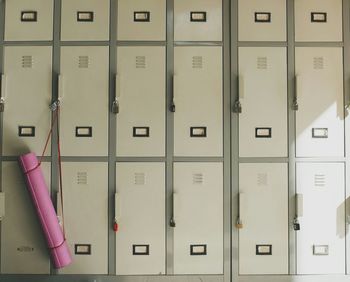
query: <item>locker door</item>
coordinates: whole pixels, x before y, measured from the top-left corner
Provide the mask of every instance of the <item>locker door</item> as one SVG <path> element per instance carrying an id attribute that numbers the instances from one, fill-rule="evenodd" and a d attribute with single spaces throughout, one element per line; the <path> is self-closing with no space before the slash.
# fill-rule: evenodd
<path id="1" fill-rule="evenodd" d="M 165 167 L 164 163 L 117 163 L 117 177 L 115 207 L 115 218 L 119 225 L 119 229 L 116 235 L 116 275 L 156 275 L 165 274 Z"/>
<path id="2" fill-rule="evenodd" d="M 174 163 L 174 173 L 173 218 L 176 224 L 174 231 L 174 274 L 223 274 L 223 168 L 222 163 Z"/>
<path id="3" fill-rule="evenodd" d="M 254 164 L 240 164 L 240 219 L 244 227 L 239 230 L 239 256 L 240 266 L 239 271 L 241 275 L 272 275 L 279 274 L 288 275 L 288 250 L 289 246 L 288 237 L 288 164 Z"/>
<path id="4" fill-rule="evenodd" d="M 344 155 L 344 117 L 343 94 L 343 77 L 342 54 L 342 48 L 330 48 L 298 47 L 295 52 L 296 58 L 296 95 L 298 99 L 299 109 L 296 113 L 296 152 L 298 157 L 336 156 L 340 157 Z"/>
<path id="5" fill-rule="evenodd" d="M 61 47 L 61 67 L 60 84 L 61 110 L 61 124 L 60 122 L 62 145 L 62 154 L 68 156 L 103 156 L 107 155 L 108 147 L 108 89 L 109 70 L 108 47 L 70 47 Z"/>
<path id="6" fill-rule="evenodd" d="M 122 41 L 133 40 L 162 41 L 166 40 L 166 0 L 118 0 L 118 15 L 117 38 Z"/>
<path id="7" fill-rule="evenodd" d="M 45 239 L 34 207 L 27 190 L 21 170 L 17 162 L 2 162 L 2 190 L 5 194 L 5 215 L 1 223 L 1 274 L 50 274 L 50 258 Z M 50 182 L 50 163 L 42 163 L 41 167 L 48 185 Z"/>
<path id="8" fill-rule="evenodd" d="M 32 0 L 28 1 L 18 0 L 7 0 L 5 7 L 5 41 L 47 41 L 52 40 L 53 24 L 53 0 Z"/>
<path id="9" fill-rule="evenodd" d="M 51 112 L 49 108 L 51 102 L 52 84 L 52 70 L 51 47 L 20 47 L 5 47 L 4 62 L 4 75 L 2 79 L 2 96 L 5 101 L 3 142 L 2 146 L 4 155 L 19 155 L 27 153 L 31 151 L 41 154 L 51 125 L 50 124 Z M 50 154 L 50 149 L 48 149 L 48 154 Z"/>
<path id="10" fill-rule="evenodd" d="M 222 41 L 222 0 L 174 0 L 174 41 Z"/>
<path id="11" fill-rule="evenodd" d="M 299 219 L 301 226 L 301 230 L 297 232 L 297 274 L 345 274 L 345 210 L 344 197 L 345 193 L 344 180 L 344 165 L 340 163 L 297 163 L 297 193 L 303 195 L 303 216 Z"/>
<path id="12" fill-rule="evenodd" d="M 175 47 L 174 93 L 173 94 L 174 103 L 176 107 L 174 115 L 175 137 L 175 147 L 174 152 L 176 156 L 222 156 L 223 132 L 223 126 L 222 109 L 223 105 L 222 74 L 222 51 L 221 47 Z"/>
<path id="13" fill-rule="evenodd" d="M 239 41 L 286 41 L 286 0 L 238 0 L 239 34 Z"/>
<path id="14" fill-rule="evenodd" d="M 240 99 L 242 106 L 242 113 L 239 120 L 240 152 L 240 157 L 285 157 L 288 155 L 287 146 L 287 61 L 286 48 L 282 47 L 241 47 L 239 50 L 239 67 Z"/>
<path id="15" fill-rule="evenodd" d="M 342 0 L 295 0 L 295 41 L 318 41 L 322 42 L 331 41 L 342 41 Z"/>
<path id="16" fill-rule="evenodd" d="M 119 112 L 117 116 L 117 156 L 165 156 L 165 88 L 165 47 L 119 47 L 117 58 L 117 74 L 116 97 L 119 104 Z"/>
<path id="17" fill-rule="evenodd" d="M 63 187 L 65 226 L 67 240 L 73 257 L 73 263 L 58 272 L 62 274 L 107 274 L 108 270 L 108 165 L 105 163 L 66 163 L 62 163 L 63 181 Z"/>
<path id="18" fill-rule="evenodd" d="M 100 40 L 109 40 L 109 30 L 110 0 L 62 0 L 61 34 L 61 40 L 65 41 Z"/>

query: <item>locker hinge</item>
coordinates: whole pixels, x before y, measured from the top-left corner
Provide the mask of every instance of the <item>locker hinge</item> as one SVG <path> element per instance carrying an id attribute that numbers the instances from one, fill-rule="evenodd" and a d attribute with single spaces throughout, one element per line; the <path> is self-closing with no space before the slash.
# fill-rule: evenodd
<path id="1" fill-rule="evenodd" d="M 117 99 L 113 101 L 112 106 L 112 113 L 117 114 L 119 113 L 119 102 Z"/>
<path id="2" fill-rule="evenodd" d="M 242 113 L 242 106 L 240 101 L 238 101 L 240 100 L 236 101 L 233 107 L 233 111 L 234 113 L 238 113 L 238 114 Z"/>

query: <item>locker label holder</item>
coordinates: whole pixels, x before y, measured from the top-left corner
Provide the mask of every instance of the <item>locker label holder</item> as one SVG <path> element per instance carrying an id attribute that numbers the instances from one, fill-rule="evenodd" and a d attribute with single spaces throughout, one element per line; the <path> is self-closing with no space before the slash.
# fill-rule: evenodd
<path id="1" fill-rule="evenodd" d="M 312 131 L 312 138 L 328 138 L 328 128 L 313 128 Z"/>
<path id="2" fill-rule="evenodd" d="M 201 11 L 192 11 L 190 14 L 190 18 L 191 22 L 207 22 L 207 12 Z"/>
<path id="3" fill-rule="evenodd" d="M 323 12 L 311 12 L 311 22 L 314 23 L 326 23 L 327 21 L 327 13 Z"/>
<path id="4" fill-rule="evenodd" d="M 21 22 L 37 22 L 37 11 L 22 11 L 21 14 Z"/>
<path id="5" fill-rule="evenodd" d="M 314 245 L 313 248 L 313 255 L 318 256 L 328 256 L 329 254 L 329 246 L 327 245 Z"/>
<path id="6" fill-rule="evenodd" d="M 88 137 L 88 138 L 92 137 L 92 127 L 86 126 L 82 127 L 76 127 L 76 131 L 75 136 L 78 137 Z"/>
<path id="7" fill-rule="evenodd" d="M 91 255 L 91 250 L 92 252 L 91 245 L 92 244 L 75 244 L 74 247 L 75 252 L 73 252 L 77 255 Z"/>
<path id="8" fill-rule="evenodd" d="M 258 138 L 272 138 L 272 128 L 264 127 L 262 128 L 256 128 L 255 131 L 255 137 Z"/>
<path id="9" fill-rule="evenodd" d="M 77 14 L 77 21 L 80 22 L 93 22 L 94 20 L 94 12 L 90 11 L 78 11 Z"/>
<path id="10" fill-rule="evenodd" d="M 150 12 L 148 11 L 135 11 L 134 14 L 134 22 L 150 22 Z"/>
<path id="11" fill-rule="evenodd" d="M 207 136 L 207 127 L 191 127 L 190 130 L 190 137 L 197 138 L 206 138 Z"/>
<path id="12" fill-rule="evenodd" d="M 133 127 L 133 137 L 140 138 L 145 138 L 150 137 L 150 128 L 148 127 Z"/>
<path id="13" fill-rule="evenodd" d="M 207 255 L 207 245 L 191 245 L 190 248 L 190 255 L 193 256 L 203 256 Z"/>
<path id="14" fill-rule="evenodd" d="M 132 254 L 136 256 L 146 256 L 150 255 L 150 245 L 133 245 L 132 248 Z"/>
<path id="15" fill-rule="evenodd" d="M 272 245 L 256 245 L 256 255 L 263 256 L 272 255 Z"/>
<path id="16" fill-rule="evenodd" d="M 18 136 L 21 137 L 35 137 L 35 126 L 19 126 L 18 129 Z"/>
<path id="17" fill-rule="evenodd" d="M 271 23 L 271 13 L 269 12 L 255 12 L 255 22 L 258 23 Z"/>

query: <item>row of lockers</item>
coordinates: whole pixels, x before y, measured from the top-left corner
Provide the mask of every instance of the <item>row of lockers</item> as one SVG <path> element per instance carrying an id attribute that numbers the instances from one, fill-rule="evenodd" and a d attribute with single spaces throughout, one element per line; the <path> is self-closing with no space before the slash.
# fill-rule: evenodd
<path id="1" fill-rule="evenodd" d="M 162 41 L 166 40 L 166 0 L 117 0 L 117 39 L 126 41 L 133 40 Z M 68 41 L 109 40 L 110 36 L 110 0 L 62 0 L 61 11 L 61 40 Z M 286 41 L 287 33 L 287 21 L 286 0 L 238 0 L 239 41 Z M 222 0 L 174 0 L 174 40 L 179 41 L 222 41 Z M 5 41 L 22 41 L 53 40 L 53 0 L 33 0 L 27 1 L 15 0 L 5 2 Z M 342 0 L 295 0 L 295 41 L 342 41 Z"/>
<path id="2" fill-rule="evenodd" d="M 174 156 L 223 157 L 223 70 L 222 46 L 187 46 L 175 47 L 175 62 L 173 79 L 167 83 L 173 83 L 172 104 L 166 106 L 166 49 L 160 46 L 117 47 L 117 70 L 113 105 L 109 109 L 109 48 L 101 46 L 89 47 L 66 46 L 61 48 L 61 62 L 58 91 L 61 104 L 60 126 L 63 156 L 108 156 L 108 113 L 114 111 L 117 121 L 116 148 L 118 157 L 165 157 L 166 111 L 173 111 L 174 121 Z M 285 47 L 240 47 L 239 52 L 239 99 L 242 109 L 239 120 L 240 157 L 288 157 L 288 109 L 298 106 L 296 113 L 296 157 L 344 157 L 344 123 L 343 60 L 341 47 L 298 47 L 295 51 L 295 90 L 293 106 L 288 102 L 287 85 L 287 51 Z M 4 51 L 4 72 L 2 79 L 1 104 L 3 108 L 4 129 L 3 140 L 3 156 L 14 156 L 31 151 L 40 153 L 51 125 L 49 108 L 52 98 L 52 47 L 5 46 Z"/>

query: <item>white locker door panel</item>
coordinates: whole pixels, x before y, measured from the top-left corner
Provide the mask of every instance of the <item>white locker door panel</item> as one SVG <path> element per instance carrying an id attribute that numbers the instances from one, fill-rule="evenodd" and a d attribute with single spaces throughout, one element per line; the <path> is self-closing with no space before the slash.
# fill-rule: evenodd
<path id="1" fill-rule="evenodd" d="M 28 1 L 18 0 L 7 0 L 5 6 L 5 41 L 47 41 L 52 40 L 53 28 L 53 0 L 32 0 Z"/>
<path id="2" fill-rule="evenodd" d="M 3 155 L 19 155 L 34 151 L 37 155 L 41 155 L 50 127 L 51 112 L 49 107 L 51 102 L 52 90 L 52 60 L 51 47 L 45 47 L 41 46 L 33 47 L 19 47 L 5 47 L 4 75 L 2 81 L 2 96 L 5 101 L 3 143 Z M 49 147 L 46 154 L 50 155 L 50 149 Z"/>
<path id="3" fill-rule="evenodd" d="M 174 274 L 223 274 L 223 167 L 222 163 L 174 163 L 174 188 L 173 203 L 174 207 L 173 214 L 176 225 L 174 229 Z"/>
<path id="4" fill-rule="evenodd" d="M 117 37 L 119 41 L 137 40 L 160 41 L 166 40 L 166 0 L 118 0 L 118 16 Z"/>
<path id="5" fill-rule="evenodd" d="M 286 18 L 286 0 L 238 0 L 239 34 L 239 41 L 286 41 L 286 29 L 287 25 Z"/>
<path id="6" fill-rule="evenodd" d="M 117 73 L 116 96 L 118 100 L 120 109 L 117 115 L 117 156 L 165 156 L 165 96 L 166 91 L 165 74 L 165 47 L 119 47 L 117 51 Z"/>
<path id="7" fill-rule="evenodd" d="M 73 259 L 73 263 L 59 271 L 60 274 L 108 274 L 108 165 L 105 163 L 62 163 L 63 187 L 64 215 L 66 236 Z"/>
<path id="8" fill-rule="evenodd" d="M 176 156 L 222 156 L 223 152 L 223 117 L 222 62 L 222 47 L 175 47 L 174 95 L 174 102 L 176 106 L 176 111 L 174 114 L 175 147 L 174 152 Z"/>
<path id="9" fill-rule="evenodd" d="M 94 41 L 102 40 L 109 40 L 109 30 L 110 0 L 62 0 L 61 35 L 61 40 L 66 41 L 96 40 Z"/>
<path id="10" fill-rule="evenodd" d="M 47 248 L 45 239 L 32 201 L 26 186 L 22 172 L 17 162 L 2 162 L 2 190 L 5 194 L 5 215 L 1 223 L 1 274 L 50 274 L 50 256 Z M 42 163 L 41 166 L 48 188 L 50 183 L 50 163 Z"/>
<path id="11" fill-rule="evenodd" d="M 318 41 L 322 42 L 333 41 L 342 41 L 342 0 L 295 0 L 295 41 Z"/>
<path id="12" fill-rule="evenodd" d="M 116 235 L 116 275 L 158 275 L 165 274 L 165 232 L 166 228 L 165 223 L 165 167 L 164 163 L 117 163 L 116 172 L 117 185 L 116 183 L 115 217 L 119 225 L 119 229 Z"/>
<path id="13" fill-rule="evenodd" d="M 222 0 L 174 0 L 174 41 L 222 41 Z"/>
<path id="14" fill-rule="evenodd" d="M 282 47 L 239 47 L 239 90 L 240 100 L 242 104 L 242 113 L 239 118 L 240 153 L 240 157 L 287 157 L 288 153 L 287 130 L 288 126 L 287 117 L 287 59 L 286 48 Z"/>
<path id="15" fill-rule="evenodd" d="M 313 274 L 345 274 L 345 208 L 344 165 L 340 163 L 297 163 L 297 193 L 303 195 L 303 216 L 299 218 L 301 230 L 297 232 L 297 273 L 302 275 Z"/>
<path id="16" fill-rule="evenodd" d="M 288 275 L 288 237 L 289 233 L 288 222 L 288 164 L 246 164 L 240 164 L 240 186 L 239 191 L 240 195 L 240 218 L 244 227 L 239 230 L 239 273 L 242 275 Z"/>
<path id="17" fill-rule="evenodd" d="M 313 47 L 299 47 L 295 49 L 296 61 L 296 93 L 299 105 L 299 109 L 296 113 L 296 153 L 298 157 L 321 157 L 336 156 L 340 157 L 344 155 L 344 117 L 343 94 L 343 79 L 342 48 L 338 47 L 331 48 Z"/>
<path id="18" fill-rule="evenodd" d="M 62 154 L 68 156 L 103 156 L 107 155 L 108 149 L 108 92 L 109 70 L 108 47 L 79 47 L 61 47 L 61 54 L 60 96 L 61 102 L 61 120 L 60 124 L 61 132 Z"/>

